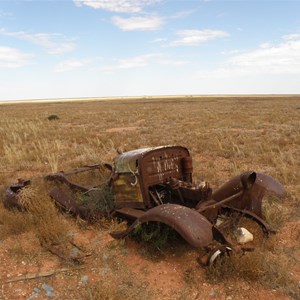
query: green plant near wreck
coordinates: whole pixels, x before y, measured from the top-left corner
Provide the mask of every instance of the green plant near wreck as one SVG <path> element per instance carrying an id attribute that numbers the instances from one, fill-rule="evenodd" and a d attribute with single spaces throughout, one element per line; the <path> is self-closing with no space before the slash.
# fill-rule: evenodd
<path id="1" fill-rule="evenodd" d="M 169 242 L 175 241 L 179 239 L 179 236 L 177 232 L 170 227 L 162 223 L 158 222 L 147 222 L 149 223 L 141 224 L 137 225 L 136 227 L 131 234 L 131 236 L 139 241 L 144 242 L 150 242 L 150 245 L 158 250 L 160 250 L 164 249 L 168 244 L 169 247 Z"/>
<path id="2" fill-rule="evenodd" d="M 92 189 L 87 192 L 77 195 L 77 201 L 84 207 L 93 212 L 98 212 L 102 213 L 107 216 L 109 216 L 111 211 L 114 209 L 114 197 L 113 192 L 111 187 L 106 184 L 103 184 L 102 186 L 95 188 Z"/>

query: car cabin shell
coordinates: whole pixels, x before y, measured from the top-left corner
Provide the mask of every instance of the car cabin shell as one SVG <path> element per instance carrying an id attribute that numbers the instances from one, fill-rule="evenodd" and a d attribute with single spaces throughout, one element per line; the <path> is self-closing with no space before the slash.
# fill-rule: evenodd
<path id="1" fill-rule="evenodd" d="M 145 148 L 131 151 L 121 154 L 114 159 L 114 174 L 112 184 L 115 197 L 115 203 L 116 207 L 128 207 L 144 209 L 148 209 L 156 206 L 149 192 L 151 187 L 168 182 L 172 178 L 192 184 L 192 159 L 187 148 L 179 146 L 165 146 L 153 148 Z"/>

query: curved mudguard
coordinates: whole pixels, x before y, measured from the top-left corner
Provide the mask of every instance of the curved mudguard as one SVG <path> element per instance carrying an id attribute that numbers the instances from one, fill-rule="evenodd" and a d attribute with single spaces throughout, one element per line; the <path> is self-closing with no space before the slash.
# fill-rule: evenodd
<path id="1" fill-rule="evenodd" d="M 253 172 L 245 172 L 240 175 L 235 177 L 231 179 L 216 190 L 212 195 L 213 199 L 218 202 L 239 192 L 244 191 L 241 196 L 237 198 L 226 205 L 241 209 L 245 209 L 253 212 L 260 217 L 262 217 L 262 200 L 264 196 L 268 194 L 277 196 L 282 198 L 286 194 L 285 190 L 281 184 L 277 180 L 270 176 L 261 173 Z"/>
<path id="2" fill-rule="evenodd" d="M 196 211 L 184 206 L 173 204 L 164 204 L 153 208 L 145 212 L 138 218 L 135 221 L 127 230 L 121 232 L 117 232 L 111 233 L 112 237 L 117 238 L 122 238 L 126 236 L 133 231 L 135 227 L 141 224 L 149 222 L 160 222 L 165 224 L 171 227 L 175 230 L 190 244 L 195 247 L 203 247 L 207 246 L 212 242 L 213 238 L 213 233 L 212 229 L 213 225 L 202 215 Z"/>

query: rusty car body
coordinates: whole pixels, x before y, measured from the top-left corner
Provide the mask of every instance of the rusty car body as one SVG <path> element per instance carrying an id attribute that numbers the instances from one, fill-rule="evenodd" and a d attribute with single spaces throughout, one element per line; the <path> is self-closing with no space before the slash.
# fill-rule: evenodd
<path id="1" fill-rule="evenodd" d="M 264 233 L 268 234 L 275 231 L 264 219 L 262 211 L 262 199 L 267 194 L 273 194 L 282 197 L 286 194 L 283 187 L 277 180 L 270 176 L 252 171 L 243 173 L 231 179 L 214 191 L 207 182 L 194 183 L 193 178 L 193 167 L 192 158 L 188 149 L 181 146 L 161 146 L 161 147 L 137 149 L 117 155 L 112 164 L 105 164 L 105 166 L 111 172 L 106 184 L 112 189 L 114 197 L 113 207 L 106 211 L 106 215 L 113 215 L 129 220 L 129 226 L 125 231 L 110 233 L 115 238 L 122 238 L 128 235 L 140 224 L 151 222 L 158 222 L 163 223 L 173 228 L 193 247 L 208 248 L 214 241 L 220 246 L 212 248 L 210 257 L 216 257 L 215 253 L 219 253 L 233 249 L 234 245 L 223 233 L 217 221 L 220 215 L 225 215 L 230 219 L 231 215 L 250 218 L 260 225 Z M 65 193 L 60 187 L 55 186 L 49 193 L 59 207 L 85 219 L 94 218 L 104 212 L 89 209 L 78 204 L 74 197 Z M 69 175 L 100 169 L 104 166 L 100 165 L 87 166 L 66 172 L 61 172 L 47 176 L 46 179 L 51 181 L 66 184 L 71 190 L 88 193 L 97 187 L 94 186 L 86 186 L 74 183 L 69 179 Z M 17 183 L 8 187 L 5 203 L 6 207 L 15 207 L 22 209 L 18 200 L 18 191 L 31 183 L 28 181 L 21 180 Z"/>

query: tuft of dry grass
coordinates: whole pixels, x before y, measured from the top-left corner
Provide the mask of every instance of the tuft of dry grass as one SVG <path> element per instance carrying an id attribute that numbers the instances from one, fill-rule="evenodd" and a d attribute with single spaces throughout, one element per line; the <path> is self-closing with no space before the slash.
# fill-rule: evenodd
<path id="1" fill-rule="evenodd" d="M 32 230 L 34 222 L 33 223 L 32 215 L 25 213 L 21 213 L 18 211 L 10 211 L 4 208 L 4 207 L 1 202 L 0 207 L 0 239 L 3 240 L 12 235 L 18 235 L 25 232 Z"/>
<path id="2" fill-rule="evenodd" d="M 207 268 L 206 276 L 208 281 L 212 283 L 225 283 L 230 281 L 241 280 L 248 282 L 258 283 L 269 288 L 279 290 L 283 293 L 288 295 L 294 299 L 299 299 L 300 293 L 297 281 L 293 279 L 289 271 L 289 266 L 291 266 L 292 262 L 287 260 L 281 253 L 280 258 L 272 256 L 270 252 L 266 251 L 266 247 L 262 246 L 261 248 L 257 248 L 254 252 L 247 253 L 241 257 L 237 252 L 230 255 L 221 260 L 217 260 L 215 264 Z"/>
<path id="3" fill-rule="evenodd" d="M 263 214 L 266 221 L 266 222 L 270 224 L 273 228 L 278 229 L 282 227 L 288 216 L 287 208 L 285 207 L 284 206 L 281 200 L 275 197 L 266 197 L 263 202 Z"/>
<path id="4" fill-rule="evenodd" d="M 29 186 L 21 190 L 18 196 L 22 205 L 25 207 L 26 211 L 30 214 L 33 221 L 34 230 L 42 246 L 46 246 L 47 247 L 54 244 L 60 244 L 66 240 L 67 233 L 67 229 L 66 222 L 62 215 L 59 212 L 54 203 L 50 197 L 42 187 L 41 188 Z"/>
<path id="5" fill-rule="evenodd" d="M 47 247 L 53 244 L 58 244 L 66 240 L 67 230 L 66 222 L 62 215 L 58 211 L 51 199 L 41 187 L 34 187 L 30 186 L 21 190 L 18 195 L 21 203 L 25 207 L 26 211 L 24 212 L 5 210 L 1 204 L 0 213 L 1 224 L 0 229 L 1 238 L 5 239 L 11 235 L 17 235 L 25 232 L 32 231 L 35 233 L 41 245 Z"/>
<path id="6" fill-rule="evenodd" d="M 107 283 L 111 280 L 100 281 L 95 283 L 88 287 L 88 298 L 86 299 L 93 300 L 97 300 L 101 299 L 106 300 L 118 300 L 122 299 L 127 300 L 152 299 L 150 291 L 148 289 L 148 285 L 144 281 L 139 278 L 135 278 L 131 276 L 132 277 L 124 278 L 118 284 L 113 286 L 109 283 Z"/>

